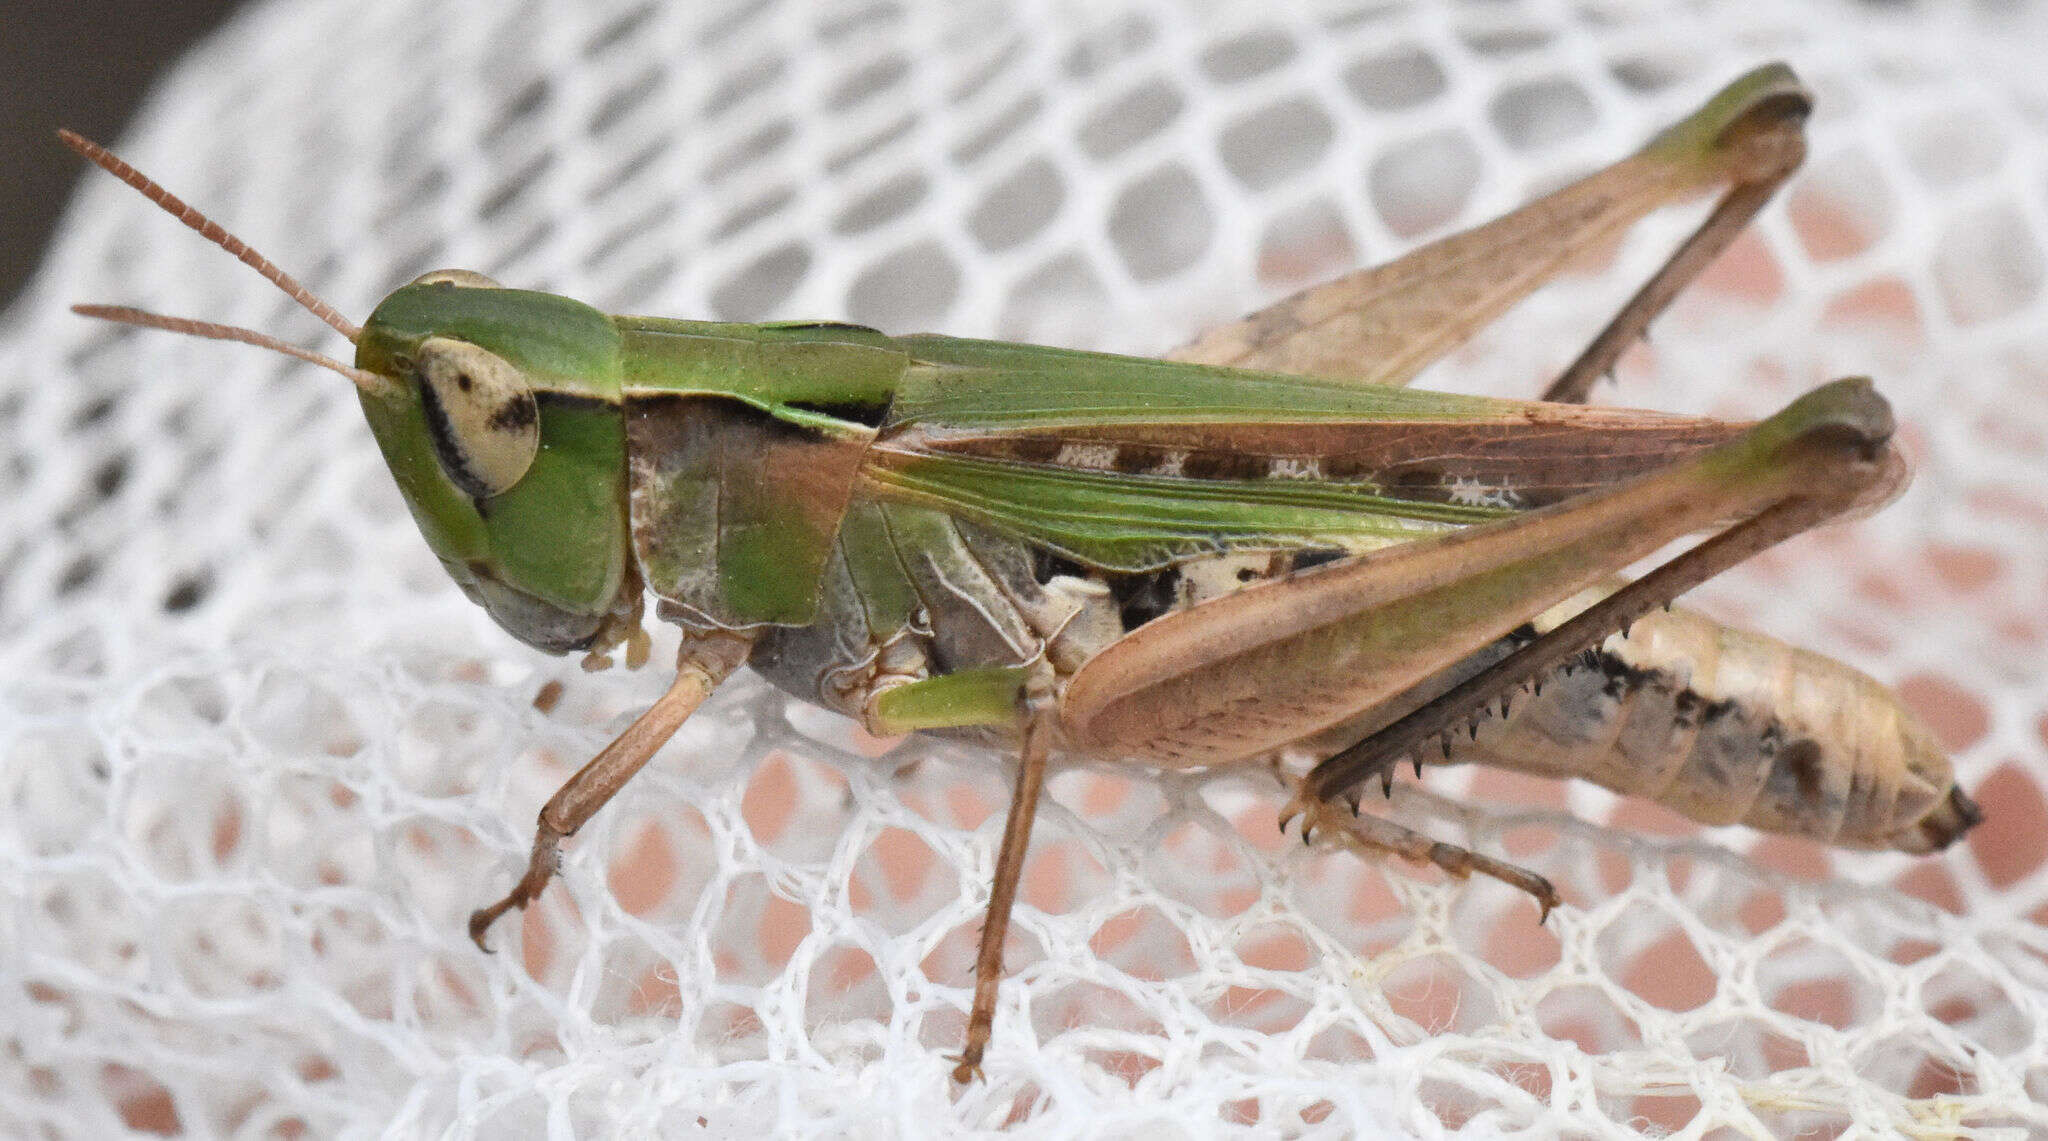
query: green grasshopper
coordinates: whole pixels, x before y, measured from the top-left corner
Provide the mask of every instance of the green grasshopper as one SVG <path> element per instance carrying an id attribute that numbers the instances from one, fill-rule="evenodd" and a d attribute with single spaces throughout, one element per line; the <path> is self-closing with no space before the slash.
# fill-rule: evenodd
<path id="1" fill-rule="evenodd" d="M 608 315 L 564 297 L 507 288 L 469 271 L 434 271 L 394 291 L 357 327 L 240 241 L 98 146 L 66 132 L 64 141 L 269 278 L 355 345 L 353 366 L 238 328 L 106 306 L 77 306 L 87 316 L 276 348 L 347 376 L 421 533 L 460 587 L 514 637 L 544 651 L 644 664 L 643 595 L 682 633 L 672 686 L 545 804 L 524 877 L 468 924 L 479 947 L 494 920 L 533 901 L 556 870 L 558 845 L 592 817 L 741 664 L 877 733 L 946 732 L 1014 750 L 1019 759 L 977 960 L 975 993 L 955 1080 L 976 1077 L 989 1042 L 1008 920 L 1049 757 L 1087 756 L 1171 769 L 1314 757 L 1282 817 L 1352 847 L 1495 877 L 1530 893 L 1546 915 L 1561 899 L 1544 877 L 1358 812 L 1360 789 L 1431 753 L 1586 779 L 1655 798 L 1710 823 L 1740 822 L 1847 846 L 1925 852 L 1945 847 L 1980 818 L 1930 734 L 1876 681 L 1823 658 L 1667 608 L 1672 597 L 1750 555 L 1818 523 L 1881 506 L 1906 482 L 1889 407 L 1862 378 L 1825 384 L 1763 422 L 1735 423 L 1584 405 L 1589 388 L 1802 161 L 1810 97 L 1784 65 L 1752 71 L 1633 155 L 1494 222 L 1303 293 L 1205 337 L 1166 361 L 813 322 L 747 325 Z M 1405 389 L 1413 375 L 1580 256 L 1669 201 L 1725 185 L 1710 215 L 1537 403 Z M 1709 536 L 1632 583 L 1610 577 L 1676 537 Z"/>

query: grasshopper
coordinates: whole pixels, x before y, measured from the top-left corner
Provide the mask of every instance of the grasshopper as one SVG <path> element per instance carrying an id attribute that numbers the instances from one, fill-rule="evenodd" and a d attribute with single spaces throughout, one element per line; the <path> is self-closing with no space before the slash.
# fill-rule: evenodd
<path id="1" fill-rule="evenodd" d="M 1049 759 L 1082 755 L 1162 768 L 1276 763 L 1303 836 L 1502 880 L 1531 894 L 1546 916 L 1561 898 L 1542 876 L 1359 812 L 1361 790 L 1407 761 L 1483 761 L 1650 796 L 1708 823 L 1742 822 L 1845 846 L 1934 852 L 1980 819 L 1931 735 L 1876 681 L 1828 659 L 1667 608 L 1672 597 L 1754 553 L 1820 523 L 1878 508 L 1906 483 L 1888 404 L 1860 377 L 1823 385 L 1762 422 L 1736 423 L 1586 405 L 1588 389 L 1801 163 L 1810 97 L 1788 67 L 1772 64 L 1745 75 L 1631 156 L 1493 222 L 1303 293 L 1207 335 L 1165 361 L 812 322 L 747 325 L 608 315 L 564 297 L 507 288 L 467 270 L 434 271 L 392 292 L 358 327 L 224 230 L 100 147 L 66 132 L 64 141 L 269 278 L 355 346 L 349 365 L 245 329 L 109 306 L 76 306 L 85 315 L 282 350 L 347 376 L 421 534 L 463 591 L 528 646 L 638 668 L 649 656 L 643 597 L 682 634 L 670 688 L 544 805 L 524 876 L 468 924 L 480 948 L 494 920 L 535 900 L 557 868 L 557 848 L 636 774 L 718 685 L 742 665 L 883 735 L 929 730 L 991 743 L 1018 756 L 955 1081 L 975 1078 L 990 1042 L 1006 929 Z M 1721 187 L 1706 220 L 1536 402 L 1415 392 L 1405 382 L 1569 263 L 1666 203 Z M 1677 537 L 1707 537 L 1632 583 L 1612 577 Z M 1305 755 L 1315 762 L 1298 777 L 1277 760 Z"/>

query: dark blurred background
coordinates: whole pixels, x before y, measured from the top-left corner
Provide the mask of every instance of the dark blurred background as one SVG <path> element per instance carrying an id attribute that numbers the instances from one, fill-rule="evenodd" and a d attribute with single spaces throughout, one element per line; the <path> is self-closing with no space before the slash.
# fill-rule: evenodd
<path id="1" fill-rule="evenodd" d="M 0 132 L 0 295 L 0 309 L 11 303 L 40 260 L 59 211 L 87 166 L 54 142 L 53 131 L 63 125 L 111 145 L 159 72 L 236 7 L 230 0 L 166 0 L 95 3 L 60 0 L 0 0 Z"/>

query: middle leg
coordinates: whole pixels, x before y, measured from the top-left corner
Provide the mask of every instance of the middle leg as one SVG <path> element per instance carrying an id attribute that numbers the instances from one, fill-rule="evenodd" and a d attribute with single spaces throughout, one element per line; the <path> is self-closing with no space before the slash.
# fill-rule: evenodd
<path id="1" fill-rule="evenodd" d="M 969 1017 L 965 1047 L 957 1058 L 952 1080 L 963 1085 L 981 1076 L 981 1063 L 991 1037 L 996 998 L 1003 973 L 1003 949 L 1044 778 L 1050 747 L 1050 732 L 1057 709 L 1048 698 L 1029 701 L 1026 713 L 1019 767 L 999 853 L 976 961 L 976 986 Z"/>

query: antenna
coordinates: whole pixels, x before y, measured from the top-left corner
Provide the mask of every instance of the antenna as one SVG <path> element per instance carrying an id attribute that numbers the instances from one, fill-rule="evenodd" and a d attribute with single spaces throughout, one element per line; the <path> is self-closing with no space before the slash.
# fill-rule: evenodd
<path id="1" fill-rule="evenodd" d="M 352 367 L 318 353 L 288 343 L 266 334 L 241 327 L 159 314 L 131 307 L 90 304 L 75 304 L 70 309 L 79 315 L 108 321 L 212 339 L 239 342 L 285 354 L 331 370 L 349 379 L 361 390 L 367 392 L 380 391 L 391 386 L 389 380 L 369 371 Z"/>
<path id="2" fill-rule="evenodd" d="M 231 233 L 104 148 L 68 129 L 60 129 L 57 136 L 65 145 L 143 194 L 158 206 L 265 277 L 302 306 L 353 343 L 360 337 L 360 327 L 350 322 L 311 291 Z M 239 334 L 261 337 L 246 330 L 237 330 L 237 335 L 221 337 L 217 334 L 197 331 L 208 323 L 163 317 L 161 321 L 182 322 L 182 326 L 131 320 L 125 316 L 105 318 L 204 336 L 262 344 Z M 264 345 L 301 355 L 274 340 Z M 152 316 L 137 310 L 124 310 L 126 314 Z M 94 310 L 118 308 L 93 306 Z M 88 316 L 106 316 L 101 311 Z M 230 327 L 208 326 L 217 330 Z"/>

